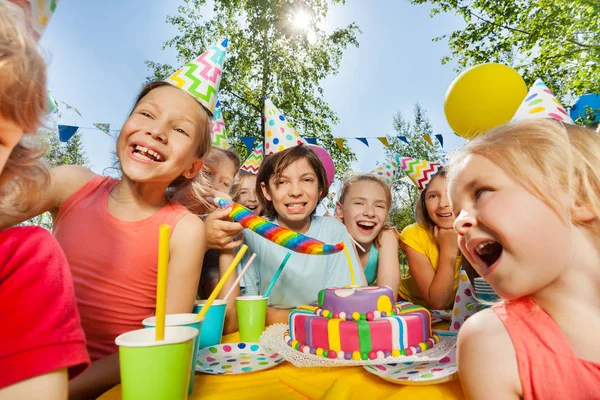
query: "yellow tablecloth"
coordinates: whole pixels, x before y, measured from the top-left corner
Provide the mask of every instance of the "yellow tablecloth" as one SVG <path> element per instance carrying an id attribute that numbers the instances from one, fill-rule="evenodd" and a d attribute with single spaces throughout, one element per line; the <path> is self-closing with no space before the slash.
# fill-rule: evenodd
<path id="1" fill-rule="evenodd" d="M 336 396 L 328 398 L 369 399 L 400 399 L 404 400 L 464 399 L 464 395 L 458 380 L 436 385 L 425 385 L 413 386 L 390 383 L 368 372 L 363 367 L 333 368 L 297 368 L 290 363 L 285 362 L 269 370 L 239 375 L 220 375 L 196 374 L 194 384 L 194 392 L 188 399 L 192 400 L 199 399 L 278 399 L 282 400 L 303 399 L 320 399 L 335 381 L 336 387 L 349 389 L 348 396 Z M 118 385 L 101 396 L 98 400 L 121 400 L 121 387 Z M 239 342 L 239 333 L 234 333 L 223 337 L 223 343 Z"/>

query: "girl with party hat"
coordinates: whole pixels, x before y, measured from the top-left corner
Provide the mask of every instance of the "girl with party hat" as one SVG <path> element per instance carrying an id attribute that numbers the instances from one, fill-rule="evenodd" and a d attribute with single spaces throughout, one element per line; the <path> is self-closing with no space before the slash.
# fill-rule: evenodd
<path id="1" fill-rule="evenodd" d="M 258 199 L 256 188 L 256 181 L 258 171 L 263 159 L 263 146 L 262 142 L 257 145 L 241 167 L 238 173 L 235 184 L 232 189 L 232 200 L 247 208 L 255 214 L 257 215 L 261 215 L 264 209 Z"/>
<path id="2" fill-rule="evenodd" d="M 342 182 L 339 199 L 336 205 L 336 214 L 343 222 L 351 236 L 361 247 L 356 249 L 365 275 L 367 285 L 387 286 L 392 289 L 396 298 L 400 280 L 400 271 L 398 257 L 398 245 L 397 232 L 393 226 L 387 222 L 388 213 L 391 206 L 392 198 L 390 188 L 395 177 L 398 163 L 389 161 L 370 173 L 349 173 Z"/>
<path id="3" fill-rule="evenodd" d="M 93 364 L 87 371 L 72 382 L 70 387 L 71 397 L 93 397 L 119 382 L 118 349 L 114 340 L 119 334 L 140 328 L 142 319 L 154 315 L 156 300 L 156 284 L 159 225 L 171 225 L 166 313 L 188 313 L 194 305 L 205 248 L 206 234 L 203 222 L 181 205 L 170 200 L 173 193 L 189 185 L 202 167 L 204 157 L 210 145 L 210 123 L 215 104 L 227 43 L 225 39 L 179 70 L 166 80 L 147 84 L 138 95 L 135 104 L 118 137 L 116 149 L 122 171 L 121 179 L 100 176 L 85 168 L 74 166 L 59 167 L 51 171 L 51 185 L 49 190 L 38 198 L 30 211 L 16 215 L 0 214 L 0 226 L 8 226 L 49 210 L 54 218 L 53 232 L 65 252 L 71 268 L 79 310 Z"/>
<path id="4" fill-rule="evenodd" d="M 69 265 L 58 243 L 45 229 L 33 225 L 0 230 L 0 340 L 0 399 L 67 398 L 68 380 L 82 373 L 90 363 L 85 344 L 85 335 L 80 324 Z M 37 131 L 47 109 L 46 84 L 46 64 L 37 49 L 37 44 L 26 23 L 23 10 L 12 4 L 0 1 L 0 214 L 23 211 L 22 205 L 38 198 L 48 185 L 48 173 L 41 160 L 45 153 L 45 148 L 33 133 Z M 19 205 L 13 208 L 9 204 Z M 26 2 L 21 7 L 29 6 Z"/>
<path id="5" fill-rule="evenodd" d="M 600 136 L 590 129 L 569 124 L 562 107 L 543 83 L 536 82 L 511 124 L 496 128 L 468 143 L 449 165 L 449 193 L 456 219 L 454 225 L 458 233 L 459 247 L 477 271 L 504 301 L 469 318 L 461 328 L 458 340 L 458 369 L 466 396 L 473 399 L 597 399 L 600 379 L 600 349 L 594 334 L 600 327 L 600 185 Z M 542 101 L 531 104 L 536 98 Z"/>
<path id="6" fill-rule="evenodd" d="M 352 240 L 343 224 L 334 218 L 314 216 L 317 205 L 327 194 L 329 185 L 327 176 L 321 160 L 306 142 L 302 139 L 283 115 L 270 100 L 265 99 L 265 155 L 257 175 L 256 190 L 264 210 L 263 214 L 272 222 L 326 243 L 343 242 L 348 248 L 352 249 Z M 317 301 L 319 291 L 328 287 L 341 287 L 350 285 L 352 281 L 346 256 L 342 252 L 330 255 L 310 255 L 293 252 L 270 295 L 267 316 L 267 325 L 279 322 L 287 322 L 290 308 Z M 248 229 L 244 229 L 244 241 L 250 248 L 240 265 L 244 265 L 250 254 L 257 253 L 256 259 L 242 280 L 243 293 L 249 295 L 263 294 L 289 250 Z M 354 280 L 357 285 L 364 285 L 364 278 L 359 268 L 354 268 Z M 350 257 L 354 266 L 359 266 L 355 253 L 350 251 Z"/>
<path id="7" fill-rule="evenodd" d="M 446 174 L 445 169 L 438 163 L 404 157 L 398 160 L 401 167 L 420 191 L 416 206 L 416 223 L 408 226 L 401 232 L 401 248 L 407 257 L 409 271 L 407 275 L 402 277 L 398 293 L 402 299 L 434 309 L 452 309 L 460 272 L 460 260 L 456 233 L 453 229 L 454 217 L 448 200 Z"/>

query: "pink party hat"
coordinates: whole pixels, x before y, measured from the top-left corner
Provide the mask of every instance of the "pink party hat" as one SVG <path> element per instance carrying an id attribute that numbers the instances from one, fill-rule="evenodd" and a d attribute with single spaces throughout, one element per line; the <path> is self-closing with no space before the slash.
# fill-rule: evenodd
<path id="1" fill-rule="evenodd" d="M 228 43 L 228 39 L 224 39 L 221 43 L 211 46 L 208 51 L 204 52 L 196 59 L 189 62 L 168 78 L 165 81 L 185 91 L 191 95 L 201 104 L 208 109 L 211 113 L 215 112 L 220 81 Z"/>
<path id="2" fill-rule="evenodd" d="M 211 145 L 225 150 L 229 148 L 230 145 L 227 139 L 227 132 L 224 121 L 222 113 L 221 104 L 218 99 L 213 113 L 213 117 L 211 129 Z"/>
<path id="3" fill-rule="evenodd" d="M 257 145 L 249 156 L 242 165 L 240 169 L 253 174 L 257 174 L 263 159 L 263 146 L 262 142 Z"/>
<path id="4" fill-rule="evenodd" d="M 270 99 L 265 98 L 264 108 L 265 130 L 265 150 L 267 156 L 298 145 L 307 144 L 305 140 L 300 137 L 298 133 L 291 124 L 286 119 L 279 109 L 274 105 Z"/>
<path id="5" fill-rule="evenodd" d="M 403 157 L 397 156 L 397 160 L 401 167 L 417 187 L 419 191 L 423 191 L 441 167 L 441 163 L 434 163 L 424 160 L 420 160 L 408 157 Z"/>
<path id="6" fill-rule="evenodd" d="M 527 94 L 522 104 L 521 104 L 513 117 L 512 122 L 531 119 L 552 118 L 566 123 L 575 124 L 565 109 L 556 98 L 546 85 L 541 79 L 537 79 Z"/>
<path id="7" fill-rule="evenodd" d="M 387 162 L 381 165 L 370 173 L 374 175 L 382 180 L 390 187 L 391 187 L 396 177 L 398 169 L 398 163 L 393 161 Z"/>

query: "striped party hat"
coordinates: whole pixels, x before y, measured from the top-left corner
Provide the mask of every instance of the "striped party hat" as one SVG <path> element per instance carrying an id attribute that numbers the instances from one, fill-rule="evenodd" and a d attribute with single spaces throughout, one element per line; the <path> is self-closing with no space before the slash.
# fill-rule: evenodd
<path id="1" fill-rule="evenodd" d="M 511 121 L 512 122 L 531 119 L 552 118 L 566 123 L 575 124 L 565 109 L 556 98 L 552 92 L 541 79 L 537 79 L 527 94 L 523 102 L 519 107 Z"/>
<path id="2" fill-rule="evenodd" d="M 265 151 L 267 156 L 298 145 L 307 144 L 305 140 L 300 137 L 298 133 L 291 124 L 286 119 L 279 109 L 274 105 L 270 99 L 265 98 L 264 108 L 265 130 Z"/>
<path id="3" fill-rule="evenodd" d="M 421 192 L 425 189 L 431 180 L 439 170 L 441 167 L 441 163 L 434 163 L 424 160 L 420 160 L 408 157 L 403 157 L 397 156 L 397 160 L 401 167 Z"/>
<path id="4" fill-rule="evenodd" d="M 221 43 L 211 46 L 208 51 L 204 52 L 196 59 L 189 62 L 164 81 L 186 91 L 191 95 L 201 104 L 208 109 L 211 113 L 215 112 L 220 81 L 228 43 L 228 39 L 224 39 Z"/>
<path id="5" fill-rule="evenodd" d="M 220 101 L 218 99 L 214 109 L 211 130 L 211 145 L 225 150 L 229 148 L 230 145 L 227 139 L 227 131 L 225 125 Z"/>
<path id="6" fill-rule="evenodd" d="M 240 168 L 242 170 L 253 174 L 257 174 L 263 159 L 263 146 L 262 142 L 256 146 Z"/>
<path id="7" fill-rule="evenodd" d="M 391 188 L 392 185 L 396 177 L 398 169 L 398 163 L 394 161 L 390 161 L 392 162 L 387 162 L 381 165 L 370 173 L 382 180 Z"/>
<path id="8" fill-rule="evenodd" d="M 9 12 L 15 11 L 18 15 L 17 18 L 23 18 L 28 30 L 32 33 L 36 40 L 39 40 L 47 26 L 54 13 L 59 1 L 55 0 L 8 0 L 8 3 L 15 4 Z"/>

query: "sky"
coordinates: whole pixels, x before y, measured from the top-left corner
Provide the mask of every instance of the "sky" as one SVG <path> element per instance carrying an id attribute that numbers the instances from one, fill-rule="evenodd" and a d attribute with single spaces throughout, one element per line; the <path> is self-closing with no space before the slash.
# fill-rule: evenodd
<path id="1" fill-rule="evenodd" d="M 115 139 L 92 127 L 94 123 L 110 123 L 113 137 L 123 124 L 144 81 L 151 73 L 143 62 L 147 60 L 176 65 L 176 52 L 172 49 L 162 49 L 163 43 L 177 34 L 176 28 L 166 22 L 167 15 L 174 15 L 181 0 L 108 0 L 100 2 L 61 0 L 41 40 L 41 48 L 49 64 L 48 87 L 58 101 L 62 115 L 59 124 L 80 126 L 84 145 L 93 170 L 100 174 L 113 163 Z M 463 140 L 453 134 L 445 119 L 443 106 L 446 90 L 457 75 L 453 64 L 441 65 L 440 59 L 449 53 L 445 41 L 434 43 L 431 39 L 464 26 L 462 19 L 450 14 L 429 18 L 429 6 L 415 6 L 404 0 L 347 0 L 345 4 L 331 7 L 327 22 L 327 30 L 356 22 L 362 31 L 358 38 L 361 47 L 346 49 L 337 75 L 329 77 L 321 83 L 325 99 L 341 120 L 332 130 L 334 137 L 365 137 L 393 135 L 393 115 L 399 111 L 408 119 L 412 119 L 414 103 L 418 102 L 426 109 L 436 134 L 444 134 L 444 150 L 449 152 L 462 144 Z M 354 139 L 347 142 L 358 159 L 351 168 L 358 171 L 370 171 L 385 159 L 383 144 L 375 139 L 369 139 L 369 147 Z M 77 108 L 82 116 L 65 108 L 61 101 Z M 212 7 L 207 6 L 207 16 Z"/>

